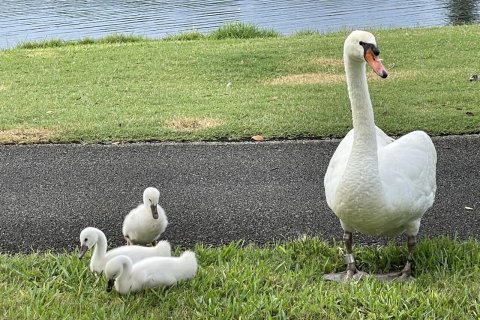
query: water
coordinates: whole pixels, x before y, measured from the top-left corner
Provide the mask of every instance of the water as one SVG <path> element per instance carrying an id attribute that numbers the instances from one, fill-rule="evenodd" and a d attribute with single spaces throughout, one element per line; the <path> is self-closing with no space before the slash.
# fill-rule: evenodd
<path id="1" fill-rule="evenodd" d="M 432 0 L 422 1 L 400 0 L 396 1 L 368 0 L 353 1 L 349 0 L 236 0 L 174 0 L 170 1 L 108 0 L 4 0 L 1 5 L 0 18 L 0 48 L 9 48 L 26 41 L 53 39 L 75 40 L 87 37 L 96 38 L 116 33 L 140 35 L 152 38 L 159 38 L 187 31 L 195 30 L 206 33 L 215 29 L 228 22 L 236 21 L 249 22 L 265 28 L 272 28 L 286 35 L 303 30 L 317 30 L 323 32 L 345 29 L 376 27 L 401 27 L 434 26 L 477 22 L 480 16 L 478 0 Z"/>

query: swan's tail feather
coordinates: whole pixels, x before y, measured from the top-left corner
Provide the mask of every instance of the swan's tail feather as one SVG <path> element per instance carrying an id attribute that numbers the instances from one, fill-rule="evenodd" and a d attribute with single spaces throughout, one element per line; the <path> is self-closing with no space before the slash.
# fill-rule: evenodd
<path id="1" fill-rule="evenodd" d="M 171 246 L 169 242 L 165 240 L 161 240 L 163 241 L 159 241 L 155 247 L 159 256 L 170 257 L 171 255 Z"/>
<path id="2" fill-rule="evenodd" d="M 197 272 L 198 266 L 197 259 L 195 253 L 191 251 L 185 251 L 185 252 L 181 254 L 180 258 L 182 262 L 183 270 L 183 275 L 184 279 L 189 279 L 195 276 L 196 272 Z"/>

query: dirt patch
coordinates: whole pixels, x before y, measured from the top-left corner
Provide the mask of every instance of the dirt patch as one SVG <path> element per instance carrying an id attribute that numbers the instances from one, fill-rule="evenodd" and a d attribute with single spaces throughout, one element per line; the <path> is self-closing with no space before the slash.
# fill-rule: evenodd
<path id="1" fill-rule="evenodd" d="M 345 75 L 321 73 L 309 73 L 305 74 L 297 74 L 284 76 L 276 78 L 266 84 L 273 85 L 293 85 L 316 84 L 333 84 L 345 82 Z"/>
<path id="2" fill-rule="evenodd" d="M 54 50 L 50 49 L 30 49 L 32 50 L 28 50 L 27 55 L 26 53 L 27 57 L 35 58 L 37 57 L 44 58 L 48 58 L 56 56 L 56 54 Z"/>
<path id="3" fill-rule="evenodd" d="M 193 131 L 210 128 L 216 127 L 222 125 L 223 123 L 221 120 L 212 118 L 190 118 L 187 117 L 183 118 L 177 118 L 167 122 L 167 126 L 170 130 L 177 131 Z"/>
<path id="4" fill-rule="evenodd" d="M 0 130 L 0 143 L 17 143 L 15 144 L 31 143 L 48 142 L 50 137 L 56 132 L 51 129 L 41 128 L 21 129 L 13 128 L 15 129 Z"/>
<path id="5" fill-rule="evenodd" d="M 317 84 L 336 84 L 345 83 L 346 79 L 345 74 L 316 73 L 307 73 L 305 74 L 297 74 L 284 76 L 276 78 L 267 82 L 266 85 L 294 85 Z M 397 71 L 389 73 L 388 80 L 396 80 L 409 79 L 413 78 L 417 76 L 417 72 L 412 70 L 406 70 L 402 71 Z M 373 71 L 367 70 L 367 77 L 368 81 L 373 81 L 381 79 Z"/>

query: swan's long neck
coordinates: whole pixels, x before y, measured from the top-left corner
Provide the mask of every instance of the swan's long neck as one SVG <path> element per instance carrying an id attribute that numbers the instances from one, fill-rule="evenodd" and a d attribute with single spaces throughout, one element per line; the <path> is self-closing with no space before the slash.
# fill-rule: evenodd
<path id="1" fill-rule="evenodd" d="M 376 133 L 376 127 L 374 121 L 374 116 L 368 88 L 365 66 L 365 62 L 352 61 L 345 55 L 345 65 L 349 97 L 351 102 L 352 116 L 353 120 L 354 134 L 353 144 L 342 181 L 343 191 L 351 194 L 343 197 L 345 199 L 355 197 L 360 194 L 376 194 L 381 197 L 382 189 L 379 175 Z"/>
<path id="2" fill-rule="evenodd" d="M 354 142 L 352 151 L 352 155 L 361 155 L 364 160 L 369 159 L 377 164 L 377 153 L 376 130 L 374 120 L 374 116 L 368 88 L 365 67 L 365 63 L 361 63 L 353 61 L 345 57 L 345 66 L 347 79 L 348 91 L 351 104 L 354 132 Z"/>

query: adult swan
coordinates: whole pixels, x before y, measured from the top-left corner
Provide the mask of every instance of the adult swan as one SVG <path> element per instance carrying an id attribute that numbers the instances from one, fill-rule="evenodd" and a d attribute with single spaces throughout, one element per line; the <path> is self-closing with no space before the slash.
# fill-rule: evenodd
<path id="1" fill-rule="evenodd" d="M 383 277 L 387 279 L 410 278 L 412 272 L 413 254 L 422 216 L 433 204 L 436 188 L 436 150 L 429 136 L 424 131 L 414 131 L 396 140 L 389 137 L 375 125 L 373 112 L 368 89 L 365 66 L 365 62 L 371 66 L 377 75 L 383 78 L 387 78 L 387 73 L 379 57 L 379 52 L 374 36 L 370 33 L 363 31 L 353 31 L 346 39 L 344 45 L 344 61 L 353 121 L 353 128 L 341 142 L 331 159 L 324 180 L 326 198 L 328 205 L 340 220 L 344 233 L 343 237 L 346 249 L 347 272 L 325 275 L 325 280 L 342 280 L 360 277 L 365 273 L 357 271 L 352 250 L 352 234 L 355 230 L 364 234 L 392 236 L 405 232 L 408 238 L 408 257 L 403 271 Z"/>

